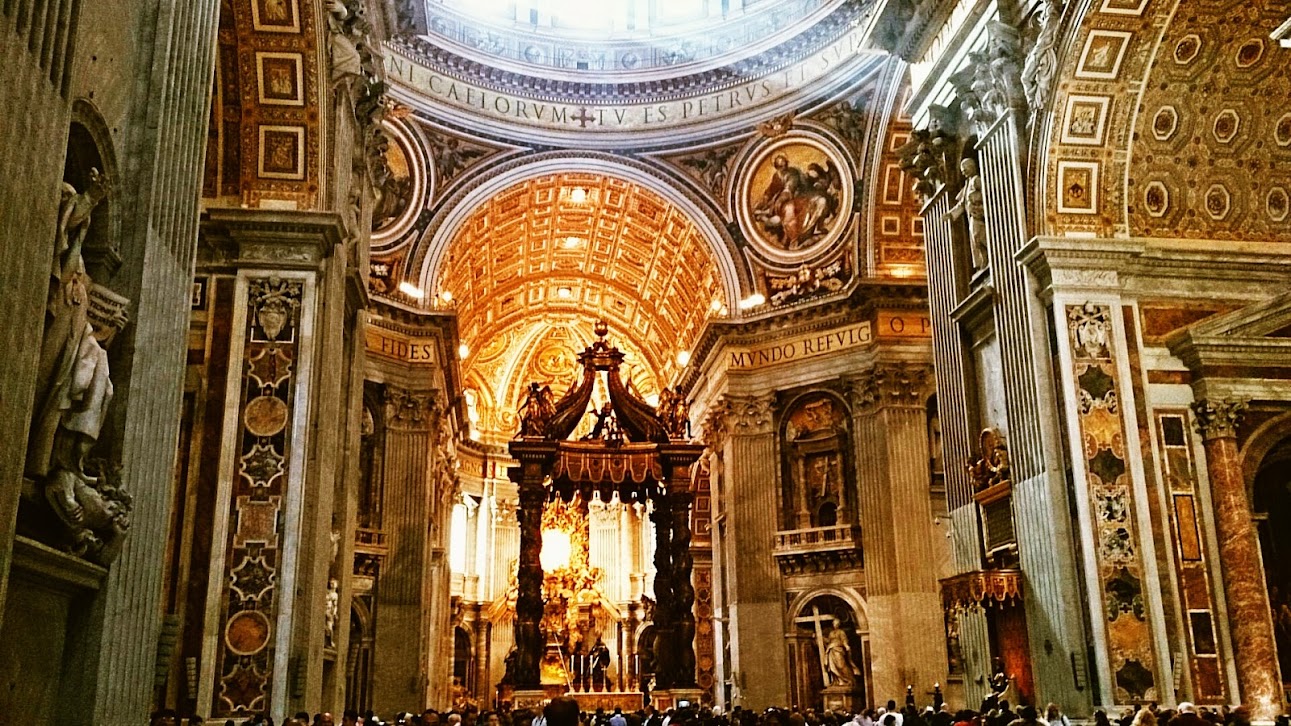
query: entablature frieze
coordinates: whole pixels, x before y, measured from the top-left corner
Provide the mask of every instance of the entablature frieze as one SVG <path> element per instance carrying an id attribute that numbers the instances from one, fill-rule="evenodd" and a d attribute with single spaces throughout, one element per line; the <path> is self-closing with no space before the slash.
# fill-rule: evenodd
<path id="1" fill-rule="evenodd" d="M 1291 250 L 1280 250 L 1273 246 L 1220 240 L 1190 240 L 1159 238 L 1110 238 L 1036 236 L 1015 254 L 1015 259 L 1035 276 L 1040 297 L 1048 301 L 1058 294 L 1098 294 L 1115 293 L 1127 296 L 1153 296 L 1204 297 L 1220 299 L 1248 299 L 1274 296 L 1284 291 L 1291 276 Z"/>
<path id="2" fill-rule="evenodd" d="M 283 210 L 218 208 L 206 210 L 201 221 L 198 254 L 198 271 L 202 274 L 239 269 L 316 270 L 341 247 L 344 237 L 344 227 L 340 215 L 330 212 Z"/>

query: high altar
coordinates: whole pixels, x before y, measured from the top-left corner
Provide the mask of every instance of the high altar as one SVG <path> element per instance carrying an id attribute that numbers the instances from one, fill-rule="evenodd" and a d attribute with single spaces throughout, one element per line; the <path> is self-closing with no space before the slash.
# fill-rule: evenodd
<path id="1" fill-rule="evenodd" d="M 508 691 L 516 707 L 530 706 L 564 693 L 576 693 L 585 708 L 605 707 L 639 708 L 646 694 L 656 706 L 666 707 L 683 700 L 700 701 L 696 675 L 693 563 L 691 553 L 692 468 L 703 453 L 703 445 L 690 441 L 686 408 L 679 395 L 665 389 L 656 408 L 633 394 L 619 373 L 625 354 L 606 343 L 607 325 L 597 323 L 598 340 L 580 354 L 581 379 L 556 402 L 548 389 L 532 384 L 521 414 L 521 431 L 507 448 L 518 464 L 507 472 L 519 490 L 520 552 L 515 583 L 515 642 L 499 692 Z M 611 654 L 598 635 L 606 619 L 620 618 L 615 606 L 595 587 L 598 574 L 588 563 L 587 504 L 597 496 L 604 502 L 616 497 L 625 504 L 650 504 L 655 537 L 653 689 L 647 684 L 639 691 L 615 692 L 605 675 Z M 598 377 L 604 375 L 609 402 L 598 411 L 595 429 L 579 441 L 568 440 L 587 412 Z"/>

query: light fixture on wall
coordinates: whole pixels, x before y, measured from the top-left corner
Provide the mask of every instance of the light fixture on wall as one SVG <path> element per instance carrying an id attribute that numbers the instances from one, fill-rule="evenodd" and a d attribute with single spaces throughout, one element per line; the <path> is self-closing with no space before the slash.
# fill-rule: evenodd
<path id="1" fill-rule="evenodd" d="M 583 245 L 583 240 L 576 236 L 568 236 L 563 241 L 563 247 L 566 249 L 573 249 Z"/>
<path id="2" fill-rule="evenodd" d="M 766 303 L 766 299 L 764 295 L 760 293 L 756 293 L 741 300 L 738 305 L 741 310 L 748 310 Z"/>
<path id="3" fill-rule="evenodd" d="M 470 349 L 468 345 L 463 341 L 458 348 L 458 354 L 460 359 L 464 360 L 468 357 L 470 353 Z"/>
<path id="4" fill-rule="evenodd" d="M 689 363 L 691 359 L 691 353 L 687 350 L 678 351 L 676 358 L 677 364 L 681 367 L 686 367 Z"/>
<path id="5" fill-rule="evenodd" d="M 424 299 L 425 293 L 422 289 L 411 283 L 406 281 L 404 281 L 399 284 L 398 289 L 408 296 L 418 300 Z"/>
<path id="6" fill-rule="evenodd" d="M 559 287 L 557 290 L 557 296 L 563 299 L 570 299 L 573 295 L 571 287 Z"/>
<path id="7" fill-rule="evenodd" d="M 443 302 L 447 303 L 451 303 L 453 300 L 453 293 L 449 290 L 443 290 L 440 294 L 440 298 Z"/>
<path id="8" fill-rule="evenodd" d="M 587 190 L 581 187 L 576 187 L 571 190 L 569 195 L 570 201 L 576 204 L 582 204 L 586 202 L 588 197 L 588 193 Z"/>

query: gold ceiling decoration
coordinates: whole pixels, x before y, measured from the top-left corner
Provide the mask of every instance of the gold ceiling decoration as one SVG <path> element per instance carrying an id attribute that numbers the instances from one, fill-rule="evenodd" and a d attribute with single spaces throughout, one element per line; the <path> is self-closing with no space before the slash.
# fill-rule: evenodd
<path id="1" fill-rule="evenodd" d="M 460 335 L 469 352 L 462 364 L 466 385 L 475 391 L 479 413 L 476 425 L 485 440 L 505 441 L 515 434 L 513 417 L 529 381 L 551 382 L 553 389 L 567 385 L 576 367 L 576 355 L 594 340 L 593 322 L 604 318 L 619 335 L 618 344 L 627 353 L 625 375 L 644 399 L 658 392 L 678 368 L 677 355 L 690 347 L 713 308 L 727 305 L 710 245 L 688 214 L 641 184 L 607 175 L 571 172 L 533 177 L 505 189 L 471 212 L 448 247 L 433 294 L 450 298 L 458 313 Z"/>

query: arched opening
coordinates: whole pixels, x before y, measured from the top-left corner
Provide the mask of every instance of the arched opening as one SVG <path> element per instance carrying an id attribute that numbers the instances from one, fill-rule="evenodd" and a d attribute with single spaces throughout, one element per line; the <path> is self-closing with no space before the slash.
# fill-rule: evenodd
<path id="1" fill-rule="evenodd" d="M 1254 481 L 1252 503 L 1262 555 L 1281 673 L 1285 683 L 1291 670 L 1291 530 L 1284 523 L 1291 520 L 1291 436 L 1287 436 L 1271 448 L 1260 463 Z"/>
<path id="2" fill-rule="evenodd" d="M 473 692 L 474 652 L 470 633 L 463 626 L 455 626 L 454 631 L 453 661 L 452 670 L 452 696 L 455 706 L 465 701 L 468 694 Z"/>
<path id="3" fill-rule="evenodd" d="M 694 215 L 645 182 L 612 174 L 563 171 L 530 176 L 488 195 L 453 224 L 449 245 L 430 262 L 439 266 L 426 277 L 424 293 L 438 306 L 456 309 L 460 334 L 463 379 L 470 392 L 470 438 L 489 443 L 508 441 L 518 428 L 516 415 L 530 382 L 550 384 L 556 396 L 569 381 L 579 352 L 595 341 L 594 324 L 603 319 L 625 354 L 625 374 L 638 395 L 650 403 L 689 362 L 689 350 L 710 315 L 727 313 L 731 302 L 707 232 Z M 597 405 L 607 399 L 602 390 L 593 400 Z"/>
<path id="4" fill-rule="evenodd" d="M 868 656 L 862 634 L 869 629 L 852 606 L 841 597 L 833 594 L 822 594 L 809 599 L 799 610 L 793 621 L 792 635 L 788 642 L 791 676 L 790 701 L 803 708 L 852 710 L 854 704 L 866 703 Z"/>

